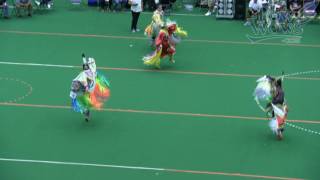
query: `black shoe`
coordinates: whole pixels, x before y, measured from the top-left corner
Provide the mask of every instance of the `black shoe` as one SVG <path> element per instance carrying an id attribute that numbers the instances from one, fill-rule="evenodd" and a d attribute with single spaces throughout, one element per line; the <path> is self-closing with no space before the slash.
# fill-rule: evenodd
<path id="1" fill-rule="evenodd" d="M 84 112 L 85 117 L 85 121 L 88 122 L 89 122 L 90 112 L 91 111 L 87 110 Z"/>
<path id="2" fill-rule="evenodd" d="M 278 128 L 277 135 L 278 140 L 282 140 L 283 139 L 283 135 L 281 130 L 279 129 Z"/>

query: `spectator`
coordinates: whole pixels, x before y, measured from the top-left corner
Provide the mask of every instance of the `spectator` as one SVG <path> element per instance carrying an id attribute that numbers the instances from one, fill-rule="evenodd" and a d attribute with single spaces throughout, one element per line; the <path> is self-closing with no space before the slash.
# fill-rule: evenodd
<path id="1" fill-rule="evenodd" d="M 280 10 L 277 14 L 275 22 L 275 27 L 277 31 L 282 31 L 287 29 L 288 27 L 288 22 L 289 16 L 287 12 L 288 11 L 282 10 Z"/>
<path id="2" fill-rule="evenodd" d="M 156 6 L 159 2 L 159 0 L 143 0 L 143 6 L 145 10 L 147 10 L 154 11 L 156 8 Z"/>
<path id="3" fill-rule="evenodd" d="M 289 4 L 290 12 L 294 19 L 295 18 L 297 17 L 300 16 L 300 11 L 302 7 L 302 5 L 301 1 L 297 0 L 293 0 L 289 1 Z"/>
<path id="4" fill-rule="evenodd" d="M 138 20 L 140 15 L 140 11 L 141 13 L 143 8 L 142 1 L 143 0 L 129 0 L 129 3 L 131 6 L 132 19 L 131 24 L 131 30 L 134 34 L 134 32 L 138 32 L 140 31 L 137 27 Z"/>
<path id="5" fill-rule="evenodd" d="M 250 0 L 249 5 L 249 14 L 250 16 L 254 15 L 252 16 L 257 16 L 260 12 L 262 8 L 262 4 L 261 1 L 255 0 Z"/>
<path id="6" fill-rule="evenodd" d="M 266 12 L 268 9 L 269 5 L 269 1 L 267 0 L 262 0 L 260 1 L 262 5 L 262 12 Z"/>
<path id="7" fill-rule="evenodd" d="M 114 0 L 114 7 L 115 11 L 122 11 L 123 7 L 125 7 L 127 3 L 127 0 Z"/>
<path id="8" fill-rule="evenodd" d="M 216 0 L 205 0 L 207 3 L 208 7 L 208 11 L 205 15 L 205 16 L 209 16 L 213 13 L 214 13 L 217 7 L 216 4 Z"/>
<path id="9" fill-rule="evenodd" d="M 250 18 L 253 17 L 258 17 L 258 15 L 259 15 L 262 8 L 262 4 L 261 1 L 255 0 L 250 0 L 249 5 L 249 14 Z M 246 23 L 245 24 L 245 25 L 249 25 L 251 24 L 249 20 L 249 18 L 248 18 Z"/>
<path id="10" fill-rule="evenodd" d="M 40 7 L 40 6 L 45 7 L 47 7 L 49 10 L 51 8 L 52 4 L 51 0 L 39 0 L 41 1 L 36 0 L 35 3 L 36 5 Z"/>
<path id="11" fill-rule="evenodd" d="M 106 11 L 110 10 L 110 4 L 111 6 L 110 0 L 99 0 L 99 6 L 101 11 Z"/>
<path id="12" fill-rule="evenodd" d="M 0 0 L 0 8 L 2 9 L 4 18 L 7 19 L 9 18 L 9 8 L 7 2 L 6 4 L 6 0 Z"/>
<path id="13" fill-rule="evenodd" d="M 28 13 L 28 16 L 32 16 L 32 5 L 31 0 L 16 0 L 16 4 L 17 12 L 18 17 L 21 17 L 21 9 L 27 9 Z"/>
<path id="14" fill-rule="evenodd" d="M 159 0 L 159 2 L 162 6 L 163 11 L 165 12 L 169 12 L 171 9 L 176 0 Z"/>

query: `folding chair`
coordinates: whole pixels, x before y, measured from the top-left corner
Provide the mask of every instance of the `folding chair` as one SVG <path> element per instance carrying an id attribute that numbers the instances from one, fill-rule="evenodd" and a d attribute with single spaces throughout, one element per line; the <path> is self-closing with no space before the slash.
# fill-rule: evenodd
<path id="1" fill-rule="evenodd" d="M 307 17 L 315 17 L 316 15 L 316 10 L 318 3 L 317 4 L 316 0 L 304 0 L 303 9 L 303 15 Z"/>

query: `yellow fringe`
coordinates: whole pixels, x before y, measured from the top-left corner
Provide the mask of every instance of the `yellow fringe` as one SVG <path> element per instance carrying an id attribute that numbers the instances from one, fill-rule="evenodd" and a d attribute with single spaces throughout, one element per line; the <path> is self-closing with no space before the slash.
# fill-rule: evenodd
<path id="1" fill-rule="evenodd" d="M 149 36 L 153 35 L 152 34 L 153 29 L 151 24 L 149 24 L 145 29 L 145 35 Z"/>
<path id="2" fill-rule="evenodd" d="M 153 54 L 149 56 L 145 56 L 143 59 L 145 65 L 151 66 L 155 66 L 156 68 L 160 69 L 160 59 L 162 51 L 162 47 L 160 50 L 156 50 Z"/>
<path id="3" fill-rule="evenodd" d="M 187 37 L 188 35 L 187 31 L 183 30 L 183 28 L 179 27 L 178 26 L 175 32 L 175 34 L 176 34 L 181 37 Z"/>

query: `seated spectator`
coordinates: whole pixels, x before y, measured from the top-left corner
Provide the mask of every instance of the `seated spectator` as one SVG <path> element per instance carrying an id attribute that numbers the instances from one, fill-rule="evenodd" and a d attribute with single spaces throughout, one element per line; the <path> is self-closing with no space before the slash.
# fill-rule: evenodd
<path id="1" fill-rule="evenodd" d="M 170 11 L 170 10 L 175 2 L 177 0 L 159 0 L 159 2 L 162 6 L 163 11 L 166 12 Z"/>
<path id="2" fill-rule="evenodd" d="M 301 13 L 300 14 L 301 7 L 302 9 L 302 5 L 301 1 L 297 0 L 293 0 L 289 1 L 289 6 L 291 14 L 291 16 L 292 14 L 294 18 L 297 17 L 299 17 Z"/>
<path id="3" fill-rule="evenodd" d="M 282 31 L 287 29 L 288 27 L 289 14 L 288 13 L 286 8 L 287 6 L 285 2 L 286 1 L 281 1 L 277 2 L 277 3 L 275 7 L 276 9 L 275 25 L 276 31 Z"/>
<path id="4" fill-rule="evenodd" d="M 262 5 L 261 1 L 255 0 L 250 0 L 249 5 L 249 15 L 252 16 L 257 16 L 260 12 L 263 6 Z"/>
<path id="5" fill-rule="evenodd" d="M 16 4 L 17 12 L 18 17 L 21 17 L 21 10 L 23 9 L 27 9 L 28 13 L 28 16 L 32 16 L 32 5 L 31 0 L 16 0 Z"/>
<path id="6" fill-rule="evenodd" d="M 205 0 L 207 3 L 208 7 L 208 11 L 205 15 L 205 16 L 209 16 L 213 13 L 214 13 L 217 7 L 216 2 L 216 0 Z"/>
<path id="7" fill-rule="evenodd" d="M 260 1 L 256 0 L 250 0 L 249 5 L 249 17 L 247 20 L 248 21 L 244 24 L 246 25 L 250 25 L 250 24 L 249 18 L 252 18 L 253 17 L 257 17 L 259 16 L 261 11 L 263 7 L 261 1 L 259 0 Z"/>
<path id="8" fill-rule="evenodd" d="M 117 11 L 122 11 L 123 7 L 125 7 L 128 2 L 127 0 L 113 0 L 114 2 L 114 10 Z"/>
<path id="9" fill-rule="evenodd" d="M 156 5 L 159 4 L 159 0 L 143 0 L 143 6 L 145 10 L 154 11 L 156 9 Z"/>
<path id="10" fill-rule="evenodd" d="M 0 0 L 0 9 L 2 9 L 4 18 L 7 19 L 9 18 L 9 8 L 7 2 L 6 4 L 6 0 Z"/>
<path id="11" fill-rule="evenodd" d="M 110 6 L 111 8 L 111 4 L 110 0 L 99 0 L 99 6 L 101 11 L 108 11 L 109 10 L 110 11 L 111 10 Z"/>
<path id="12" fill-rule="evenodd" d="M 269 5 L 269 1 L 267 0 L 262 0 L 260 1 L 262 5 L 262 11 L 265 12 L 268 10 Z"/>
<path id="13" fill-rule="evenodd" d="M 51 0 L 39 0 L 41 1 L 36 0 L 35 3 L 36 5 L 40 7 L 40 6 L 43 7 L 48 7 L 46 8 L 51 9 L 52 4 L 53 4 Z"/>

